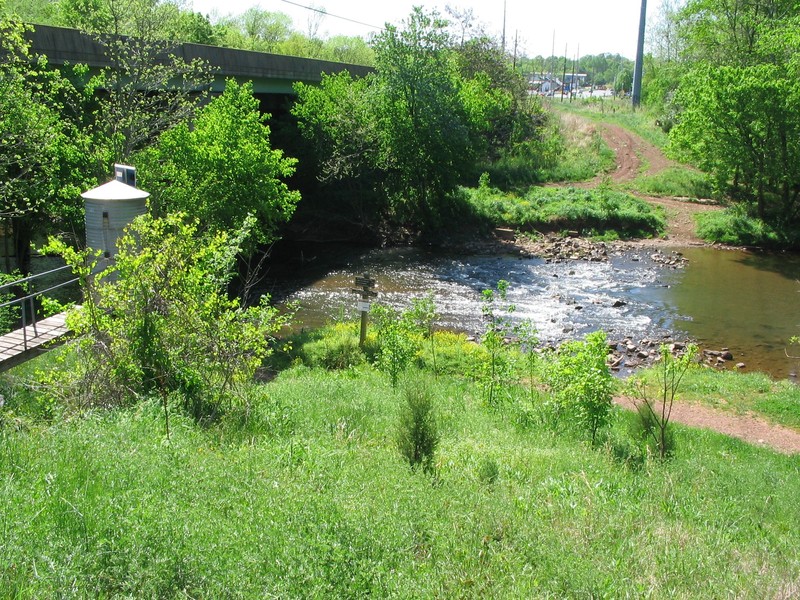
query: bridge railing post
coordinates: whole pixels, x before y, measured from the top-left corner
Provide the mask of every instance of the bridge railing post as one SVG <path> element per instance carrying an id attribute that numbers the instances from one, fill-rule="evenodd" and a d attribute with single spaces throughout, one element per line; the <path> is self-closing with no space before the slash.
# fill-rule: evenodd
<path id="1" fill-rule="evenodd" d="M 34 298 L 32 295 L 29 299 L 29 301 L 31 312 L 31 319 L 34 335 L 34 337 L 38 337 L 37 325 L 36 310 L 34 303 Z"/>
<path id="2" fill-rule="evenodd" d="M 27 341 L 27 324 L 26 315 L 25 302 L 22 302 L 20 306 L 21 306 L 22 329 L 23 337 L 23 348 L 26 352 L 28 348 Z"/>

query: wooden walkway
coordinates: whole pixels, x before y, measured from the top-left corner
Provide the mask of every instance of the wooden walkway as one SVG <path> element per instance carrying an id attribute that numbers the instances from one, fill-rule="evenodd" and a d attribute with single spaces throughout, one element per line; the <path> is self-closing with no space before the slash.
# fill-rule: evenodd
<path id="1" fill-rule="evenodd" d="M 47 351 L 54 345 L 54 341 L 66 335 L 69 331 L 65 323 L 66 311 L 37 322 L 35 326 L 31 325 L 14 331 L 0 337 L 0 372 L 7 370 Z"/>

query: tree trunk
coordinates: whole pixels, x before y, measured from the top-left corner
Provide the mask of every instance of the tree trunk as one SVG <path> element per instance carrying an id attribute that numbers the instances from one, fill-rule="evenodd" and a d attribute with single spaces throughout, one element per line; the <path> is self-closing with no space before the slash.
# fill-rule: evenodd
<path id="1" fill-rule="evenodd" d="M 11 219 L 13 231 L 13 238 L 16 262 L 16 267 L 23 276 L 30 273 L 31 261 L 31 247 L 33 232 L 33 227 L 29 220 L 23 217 Z"/>

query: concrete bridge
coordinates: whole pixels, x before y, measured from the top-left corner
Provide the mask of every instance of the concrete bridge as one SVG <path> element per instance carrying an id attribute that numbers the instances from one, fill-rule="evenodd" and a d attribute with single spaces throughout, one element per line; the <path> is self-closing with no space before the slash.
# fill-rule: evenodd
<path id="1" fill-rule="evenodd" d="M 371 67 L 281 55 L 189 43 L 179 43 L 172 49 L 172 53 L 188 62 L 195 59 L 205 60 L 214 70 L 215 76 L 211 92 L 223 92 L 226 78 L 234 78 L 239 82 L 252 81 L 254 93 L 258 95 L 276 94 L 281 95 L 293 94 L 292 84 L 296 82 L 315 84 L 320 82 L 323 73 L 330 74 L 346 70 L 354 76 L 362 76 L 372 71 Z M 46 56 L 51 64 L 60 66 L 67 62 L 71 64 L 85 64 L 94 70 L 112 65 L 104 52 L 104 47 L 89 35 L 74 29 L 40 25 L 36 25 L 34 31 L 28 34 L 35 52 Z"/>

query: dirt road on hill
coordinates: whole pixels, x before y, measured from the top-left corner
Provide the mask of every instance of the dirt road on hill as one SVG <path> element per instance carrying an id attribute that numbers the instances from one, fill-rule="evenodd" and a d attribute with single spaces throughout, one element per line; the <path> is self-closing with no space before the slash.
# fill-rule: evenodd
<path id="1" fill-rule="evenodd" d="M 596 124 L 595 129 L 616 155 L 616 167 L 609 175 L 613 183 L 623 183 L 634 180 L 640 175 L 655 175 L 676 164 L 665 156 L 660 149 L 620 126 L 611 124 Z M 705 245 L 703 241 L 696 236 L 694 217 L 696 213 L 721 209 L 718 205 L 711 202 L 700 202 L 677 198 L 645 196 L 637 193 L 636 195 L 652 204 L 663 207 L 667 217 L 667 228 L 665 237 L 657 240 L 645 240 L 641 244 L 674 246 L 695 245 Z M 587 183 L 587 187 L 593 187 L 599 184 L 605 176 L 600 176 Z"/>

